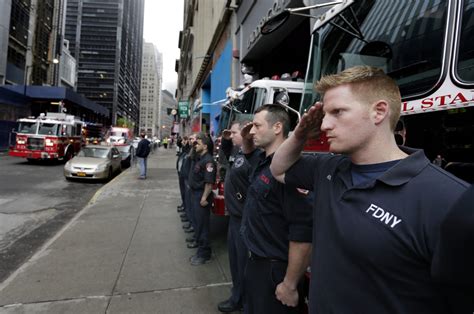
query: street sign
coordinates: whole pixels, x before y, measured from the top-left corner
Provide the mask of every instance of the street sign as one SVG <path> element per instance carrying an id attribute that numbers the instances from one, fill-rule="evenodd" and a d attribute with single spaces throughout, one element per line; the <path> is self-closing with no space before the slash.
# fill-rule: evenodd
<path id="1" fill-rule="evenodd" d="M 178 107 L 179 117 L 182 118 L 188 118 L 189 116 L 189 102 L 187 101 L 181 101 L 179 102 L 178 103 Z"/>

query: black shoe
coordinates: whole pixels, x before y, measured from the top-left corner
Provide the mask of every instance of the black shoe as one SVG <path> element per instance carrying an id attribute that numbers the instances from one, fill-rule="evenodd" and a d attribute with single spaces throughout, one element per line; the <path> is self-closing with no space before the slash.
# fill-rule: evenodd
<path id="1" fill-rule="evenodd" d="M 209 262 L 211 260 L 210 256 L 209 258 L 201 257 L 194 255 L 191 259 L 191 265 L 193 266 L 197 266 L 202 265 Z"/>
<path id="2" fill-rule="evenodd" d="M 227 313 L 237 311 L 241 309 L 242 308 L 240 305 L 236 304 L 234 304 L 230 299 L 219 303 L 218 306 L 218 310 L 221 312 Z"/>
<path id="3" fill-rule="evenodd" d="M 182 213 L 186 211 L 185 210 L 184 208 L 178 208 L 177 211 L 178 213 Z"/>
<path id="4" fill-rule="evenodd" d="M 181 218 L 181 222 L 189 222 L 189 219 L 185 218 Z"/>
<path id="5" fill-rule="evenodd" d="M 184 208 L 184 205 L 182 204 L 180 205 L 178 205 L 177 208 L 180 209 Z"/>
<path id="6" fill-rule="evenodd" d="M 189 243 L 187 244 L 187 248 L 193 249 L 191 248 L 197 248 L 198 246 L 197 242 L 191 242 L 193 243 Z"/>
<path id="7" fill-rule="evenodd" d="M 194 236 L 191 236 L 185 239 L 185 241 L 189 243 L 197 242 L 196 241 L 196 240 Z"/>
<path id="8" fill-rule="evenodd" d="M 185 229 L 185 231 L 183 232 L 187 233 L 191 233 L 195 231 L 193 227 L 192 227 Z"/>
<path id="9" fill-rule="evenodd" d="M 187 217 L 186 213 L 182 213 L 178 216 L 180 216 L 180 218 L 187 218 Z"/>
<path id="10" fill-rule="evenodd" d="M 190 224 L 189 222 L 182 225 L 183 229 L 188 229 L 192 227 L 191 222 Z"/>

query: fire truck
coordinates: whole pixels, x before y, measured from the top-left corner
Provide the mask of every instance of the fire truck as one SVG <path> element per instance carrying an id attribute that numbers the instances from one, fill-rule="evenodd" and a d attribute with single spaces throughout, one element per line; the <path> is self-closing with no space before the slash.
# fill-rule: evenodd
<path id="1" fill-rule="evenodd" d="M 84 123 L 74 116 L 61 113 L 53 113 L 49 112 L 45 114 L 43 113 L 38 117 L 33 117 L 23 118 L 18 120 L 19 124 L 15 142 L 8 152 L 10 156 L 26 158 L 28 161 L 37 160 L 69 160 L 78 152 L 83 144 L 82 129 Z"/>
<path id="2" fill-rule="evenodd" d="M 247 118 L 251 120 L 256 109 L 265 104 L 279 103 L 285 105 L 290 113 L 291 129 L 295 127 L 299 119 L 299 110 L 304 87 L 304 83 L 300 81 L 286 80 L 277 79 L 279 76 L 273 76 L 272 79 L 262 79 L 254 81 L 240 91 L 234 94 L 236 96 L 227 100 L 222 107 L 219 122 L 219 131 L 230 128 L 234 120 Z M 222 216 L 228 215 L 225 205 L 224 196 L 224 184 L 225 174 L 227 166 L 225 162 L 218 161 L 218 169 L 217 182 L 214 188 L 214 205 L 212 208 L 212 212 L 217 215 Z M 296 75 L 283 75 L 281 76 L 290 78 Z"/>

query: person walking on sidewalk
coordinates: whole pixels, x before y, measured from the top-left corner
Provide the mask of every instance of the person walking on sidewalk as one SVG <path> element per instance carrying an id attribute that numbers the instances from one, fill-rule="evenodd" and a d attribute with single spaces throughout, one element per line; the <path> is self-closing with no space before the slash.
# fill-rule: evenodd
<path id="1" fill-rule="evenodd" d="M 197 143 L 195 148 L 197 156 L 190 174 L 189 184 L 191 189 L 191 204 L 195 222 L 195 236 L 196 242 L 187 246 L 191 248 L 194 246 L 198 248 L 196 255 L 191 257 L 191 265 L 195 266 L 204 264 L 211 259 L 211 249 L 209 237 L 210 218 L 210 214 L 213 198 L 213 194 L 212 189 L 216 179 L 216 164 L 212 156 L 213 148 L 213 143 L 210 137 L 203 133 L 200 133 L 197 138 Z"/>
<path id="2" fill-rule="evenodd" d="M 248 257 L 244 280 L 244 311 L 249 314 L 272 313 L 301 313 L 302 300 L 299 296 L 298 287 L 308 264 L 311 251 L 312 218 L 311 213 L 312 193 L 295 189 L 287 189 L 272 176 L 269 168 L 275 151 L 288 135 L 290 127 L 290 120 L 285 108 L 280 105 L 264 105 L 256 110 L 252 124 L 246 125 L 242 130 L 242 137 L 246 139 L 249 134 L 253 137 L 254 146 L 264 149 L 258 153 L 259 162 L 252 175 L 243 214 L 241 230 L 243 241 L 248 249 Z"/>
<path id="3" fill-rule="evenodd" d="M 368 66 L 358 66 L 321 78 L 315 87 L 322 97 L 323 103 L 317 103 L 304 114 L 291 136 L 277 149 L 271 165 L 272 176 L 289 187 L 298 186 L 315 191 L 313 237 L 314 250 L 311 262 L 310 313 L 419 313 L 442 314 L 454 313 L 443 291 L 447 287 L 436 281 L 432 271 L 434 253 L 440 242 L 440 225 L 453 204 L 467 188 L 468 184 L 432 164 L 422 150 L 410 149 L 396 144 L 394 132 L 401 110 L 401 97 L 397 83 L 380 69 Z M 325 132 L 328 139 L 330 154 L 320 154 L 313 156 L 302 156 L 301 152 L 307 139 L 318 136 L 319 131 Z"/>
<path id="4" fill-rule="evenodd" d="M 145 133 L 141 133 L 140 135 L 141 139 L 139 143 L 138 144 L 136 152 L 136 156 L 138 160 L 139 166 L 140 175 L 139 175 L 138 179 L 146 179 L 147 173 L 147 158 L 150 152 L 150 143 L 145 137 Z"/>
<path id="5" fill-rule="evenodd" d="M 244 285 L 244 272 L 248 256 L 248 251 L 240 235 L 241 221 L 248 187 L 250 184 L 250 177 L 259 160 L 259 155 L 253 144 L 253 140 L 251 136 L 245 139 L 243 139 L 240 133 L 243 126 L 251 121 L 247 120 L 241 120 L 233 123 L 230 129 L 222 132 L 221 148 L 222 152 L 221 156 L 228 156 L 228 168 L 224 182 L 224 197 L 226 201 L 226 207 L 229 213 L 229 219 L 227 239 L 227 244 L 232 282 L 231 296 L 226 300 L 218 304 L 218 310 L 222 312 L 233 312 L 241 309 L 243 305 Z M 246 150 L 242 150 L 242 141 L 247 141 Z"/>

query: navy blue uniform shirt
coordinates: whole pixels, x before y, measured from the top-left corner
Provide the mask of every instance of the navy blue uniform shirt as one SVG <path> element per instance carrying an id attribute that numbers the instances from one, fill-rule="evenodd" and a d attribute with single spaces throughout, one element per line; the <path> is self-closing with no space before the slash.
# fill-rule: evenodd
<path id="1" fill-rule="evenodd" d="M 224 184 L 224 195 L 227 209 L 230 215 L 237 217 L 242 217 L 242 214 L 245 203 L 247 191 L 250 184 L 251 175 L 254 169 L 257 165 L 260 159 L 259 154 L 260 150 L 255 150 L 248 154 L 243 154 L 239 149 L 238 153 L 231 156 L 233 160 L 230 163 L 230 169 L 227 170 Z"/>
<path id="2" fill-rule="evenodd" d="M 313 236 L 312 277 L 310 291 L 310 313 L 364 314 L 369 313 L 446 314 L 450 312 L 441 291 L 441 286 L 436 284 L 431 273 L 431 265 L 434 251 L 439 241 L 440 224 L 453 203 L 466 188 L 468 184 L 431 164 L 422 151 L 402 148 L 409 155 L 377 178 L 354 186 L 351 177 L 351 162 L 348 157 L 331 155 L 304 156 L 285 173 L 285 182 L 290 186 L 297 185 L 315 191 Z"/>
<path id="3" fill-rule="evenodd" d="M 192 168 L 190 172 L 189 181 L 189 186 L 194 190 L 203 190 L 206 183 L 210 183 L 214 184 L 216 179 L 216 164 L 212 156 L 208 153 L 204 154 L 206 155 L 201 156 L 197 156 L 193 164 Z"/>
<path id="4" fill-rule="evenodd" d="M 247 191 L 247 198 L 244 209 L 241 231 L 244 242 L 250 251 L 261 257 L 286 261 L 288 260 L 289 241 L 302 242 L 311 242 L 312 211 L 311 207 L 312 201 L 312 193 L 303 193 L 294 188 L 288 188 L 274 179 L 269 168 L 273 154 L 265 158 L 265 152 L 259 152 L 260 161 L 252 176 L 251 184 Z"/>

